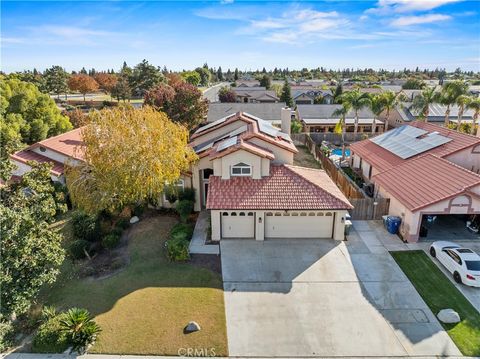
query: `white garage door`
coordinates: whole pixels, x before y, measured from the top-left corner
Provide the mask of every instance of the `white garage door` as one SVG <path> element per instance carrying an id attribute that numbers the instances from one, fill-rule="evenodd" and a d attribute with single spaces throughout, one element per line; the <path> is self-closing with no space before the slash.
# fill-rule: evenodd
<path id="1" fill-rule="evenodd" d="M 222 238 L 254 238 L 254 219 L 255 217 L 253 212 L 235 211 L 230 211 L 221 213 L 222 229 Z"/>
<path id="2" fill-rule="evenodd" d="M 283 212 L 267 212 L 265 215 L 265 238 L 332 238 L 333 234 L 334 214 L 333 212 L 291 212 L 287 213 Z"/>

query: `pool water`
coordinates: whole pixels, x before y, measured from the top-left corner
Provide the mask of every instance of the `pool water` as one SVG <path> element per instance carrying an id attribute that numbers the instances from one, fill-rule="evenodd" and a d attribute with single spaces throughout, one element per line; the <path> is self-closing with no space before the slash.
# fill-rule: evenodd
<path id="1" fill-rule="evenodd" d="M 331 151 L 331 154 L 334 155 L 342 156 L 342 149 L 340 148 L 336 148 Z M 345 150 L 345 155 L 346 157 L 350 157 L 350 150 L 348 149 Z"/>

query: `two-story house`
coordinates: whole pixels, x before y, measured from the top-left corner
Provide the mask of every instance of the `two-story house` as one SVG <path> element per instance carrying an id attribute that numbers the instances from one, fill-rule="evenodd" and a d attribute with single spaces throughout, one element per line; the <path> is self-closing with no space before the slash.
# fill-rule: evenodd
<path id="1" fill-rule="evenodd" d="M 288 109 L 282 119 L 282 130 L 275 128 L 268 122 L 247 113 L 235 113 L 200 128 L 191 136 L 191 145 L 199 157 L 199 161 L 192 167 L 192 184 L 197 193 L 196 210 L 207 209 L 211 212 L 212 241 L 228 238 L 250 238 L 258 240 L 273 238 L 332 238 L 340 240 L 344 238 L 344 228 L 347 211 L 353 207 L 324 171 L 294 166 L 293 159 L 297 150 L 288 133 L 290 126 L 290 110 Z"/>

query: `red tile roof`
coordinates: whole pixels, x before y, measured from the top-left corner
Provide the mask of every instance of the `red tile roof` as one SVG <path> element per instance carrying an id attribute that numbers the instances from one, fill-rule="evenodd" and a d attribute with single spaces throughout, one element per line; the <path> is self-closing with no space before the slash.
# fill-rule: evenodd
<path id="1" fill-rule="evenodd" d="M 41 163 L 52 163 L 53 165 L 51 172 L 56 176 L 63 174 L 64 170 L 64 165 L 61 163 L 39 154 L 28 149 L 13 153 L 10 158 L 17 161 L 21 163 L 27 164 L 28 161 L 35 161 Z"/>
<path id="2" fill-rule="evenodd" d="M 73 130 L 44 140 L 36 143 L 29 148 L 43 147 L 47 148 L 51 150 L 75 159 L 82 160 L 83 158 L 83 153 L 82 148 L 84 145 L 81 132 L 83 128 L 78 128 Z"/>
<path id="3" fill-rule="evenodd" d="M 411 211 L 415 211 L 443 200 L 459 195 L 480 184 L 480 175 L 465 169 L 447 160 L 438 157 L 432 154 L 427 154 L 404 162 L 394 168 L 374 176 L 375 183 L 382 187 Z"/>
<path id="4" fill-rule="evenodd" d="M 408 125 L 426 130 L 429 132 L 437 132 L 441 135 L 452 139 L 452 141 L 430 150 L 426 153 L 436 154 L 440 157 L 445 157 L 463 149 L 477 145 L 480 145 L 480 138 L 453 130 L 448 129 L 434 124 L 421 121 L 414 121 Z M 350 148 L 353 152 L 370 164 L 380 172 L 388 170 L 410 159 L 405 160 L 367 139 L 351 144 Z M 426 155 L 425 153 L 416 156 Z"/>
<path id="5" fill-rule="evenodd" d="M 253 179 L 249 177 L 234 177 L 224 180 L 217 176 L 210 176 L 209 181 L 209 188 L 207 202 L 207 209 L 225 209 L 292 210 L 345 210 L 353 208 L 349 202 L 324 171 L 288 165 L 271 165 L 270 170 L 270 175 L 259 179 Z"/>

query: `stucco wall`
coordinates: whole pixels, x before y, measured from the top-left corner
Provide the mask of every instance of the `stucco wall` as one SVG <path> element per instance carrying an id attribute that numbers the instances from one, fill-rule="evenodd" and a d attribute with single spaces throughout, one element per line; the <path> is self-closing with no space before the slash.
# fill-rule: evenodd
<path id="1" fill-rule="evenodd" d="M 281 148 L 268 142 L 262 140 L 258 138 L 253 138 L 248 141 L 261 147 L 265 148 L 269 150 L 274 154 L 275 158 L 273 162 L 273 163 L 280 164 L 293 164 L 293 160 L 294 154 L 291 152 L 287 150 Z"/>
<path id="2" fill-rule="evenodd" d="M 479 173 L 480 171 L 480 144 L 475 148 L 468 148 L 457 152 L 449 156 L 445 157 L 448 160 L 462 167 L 474 172 Z"/>
<path id="3" fill-rule="evenodd" d="M 222 157 L 221 171 L 221 175 L 222 179 L 230 179 L 231 167 L 239 163 L 244 163 L 252 167 L 252 179 L 260 179 L 262 176 L 262 158 L 249 152 L 242 150 L 237 151 Z"/>
<path id="4" fill-rule="evenodd" d="M 31 171 L 31 167 L 24 163 L 12 160 L 13 164 L 17 167 L 12 171 L 12 175 L 17 176 L 22 176 L 26 173 Z M 52 181 L 57 182 L 61 182 L 59 183 L 65 184 L 65 179 L 63 175 L 62 175 L 58 177 L 51 174 L 51 177 Z"/>

